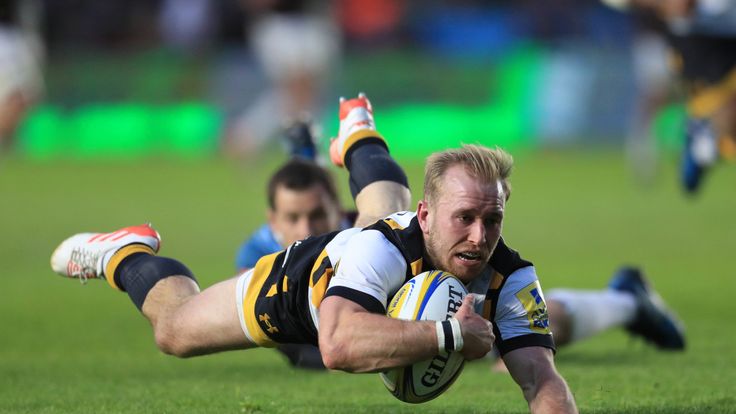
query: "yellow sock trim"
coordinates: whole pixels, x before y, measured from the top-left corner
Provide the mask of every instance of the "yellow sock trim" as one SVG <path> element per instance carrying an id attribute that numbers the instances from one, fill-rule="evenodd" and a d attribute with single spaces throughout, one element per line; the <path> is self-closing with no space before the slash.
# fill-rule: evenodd
<path id="1" fill-rule="evenodd" d="M 105 278 L 112 287 L 117 290 L 123 290 L 117 286 L 114 280 L 114 273 L 116 269 L 123 260 L 134 253 L 146 253 L 151 255 L 155 255 L 155 252 L 149 246 L 142 244 L 131 244 L 121 248 L 116 252 L 113 255 L 110 259 L 104 270 Z"/>
<path id="2" fill-rule="evenodd" d="M 348 137 L 343 144 L 341 158 L 343 165 L 345 165 L 345 157 L 350 147 L 354 145 L 355 143 L 364 139 L 371 138 L 376 138 L 382 140 L 387 147 L 386 141 L 378 131 L 370 129 L 362 129 L 355 132 Z"/>

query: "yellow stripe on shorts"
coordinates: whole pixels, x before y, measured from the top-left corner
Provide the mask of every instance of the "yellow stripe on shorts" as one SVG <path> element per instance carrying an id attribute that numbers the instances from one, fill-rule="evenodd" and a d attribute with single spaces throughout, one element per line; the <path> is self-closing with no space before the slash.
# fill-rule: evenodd
<path id="1" fill-rule="evenodd" d="M 243 300 L 243 315 L 246 326 L 255 343 L 262 347 L 273 347 L 277 344 L 269 338 L 259 324 L 255 309 L 256 302 L 263 285 L 272 271 L 275 259 L 283 252 L 278 252 L 262 257 L 256 264 Z"/>

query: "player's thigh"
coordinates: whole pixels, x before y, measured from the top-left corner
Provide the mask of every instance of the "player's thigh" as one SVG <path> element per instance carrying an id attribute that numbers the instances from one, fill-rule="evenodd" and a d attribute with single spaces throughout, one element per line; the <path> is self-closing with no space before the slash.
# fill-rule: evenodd
<path id="1" fill-rule="evenodd" d="M 241 325 L 236 292 L 240 277 L 234 277 L 211 286 L 188 300 L 178 309 L 174 324 L 186 338 L 181 339 L 215 350 L 244 349 L 257 346 L 245 334 Z"/>
<path id="2" fill-rule="evenodd" d="M 390 181 L 378 181 L 368 185 L 358 193 L 355 200 L 358 213 L 355 225 L 357 227 L 364 227 L 395 212 L 409 210 L 411 202 L 411 194 L 408 188 L 398 183 Z"/>

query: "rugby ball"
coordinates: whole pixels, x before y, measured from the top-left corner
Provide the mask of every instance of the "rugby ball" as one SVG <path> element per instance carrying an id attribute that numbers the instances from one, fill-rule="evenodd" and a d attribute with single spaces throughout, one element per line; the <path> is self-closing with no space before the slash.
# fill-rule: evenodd
<path id="1" fill-rule="evenodd" d="M 435 270 L 419 274 L 404 284 L 390 302 L 387 311 L 389 317 L 407 320 L 446 320 L 453 316 L 460 306 L 467 293 L 465 286 L 456 277 L 446 272 Z M 464 365 L 464 357 L 458 352 L 443 352 L 431 359 L 422 361 L 409 366 L 397 368 L 381 373 L 380 376 L 385 386 L 392 395 L 402 401 L 410 403 L 421 403 L 431 400 L 446 391 L 459 375 Z"/>

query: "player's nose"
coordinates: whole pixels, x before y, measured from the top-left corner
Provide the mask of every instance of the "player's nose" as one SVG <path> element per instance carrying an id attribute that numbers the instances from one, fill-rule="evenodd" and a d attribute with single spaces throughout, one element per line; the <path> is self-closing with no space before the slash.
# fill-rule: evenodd
<path id="1" fill-rule="evenodd" d="M 294 227 L 294 231 L 299 240 L 307 238 L 311 233 L 311 226 L 310 222 L 307 217 L 302 219 L 298 220 Z"/>
<path id="2" fill-rule="evenodd" d="M 480 220 L 475 220 L 469 228 L 468 237 L 468 241 L 479 246 L 483 245 L 486 241 L 486 229 L 484 223 Z"/>

